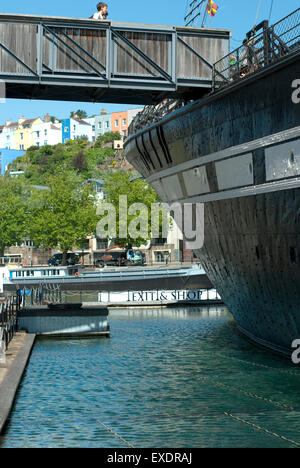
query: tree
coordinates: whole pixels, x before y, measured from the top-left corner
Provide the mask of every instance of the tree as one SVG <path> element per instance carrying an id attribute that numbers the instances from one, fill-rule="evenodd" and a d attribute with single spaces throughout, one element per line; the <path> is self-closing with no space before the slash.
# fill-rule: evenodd
<path id="1" fill-rule="evenodd" d="M 105 203 L 110 203 L 114 207 L 115 225 L 115 234 L 114 239 L 116 244 L 124 246 L 133 245 L 137 247 L 145 244 L 150 240 L 152 232 L 151 219 L 151 212 L 153 204 L 159 206 L 159 199 L 157 195 L 149 184 L 140 178 L 133 179 L 133 174 L 129 172 L 118 171 L 107 175 L 104 179 L 104 187 L 105 199 L 99 207 L 100 221 L 97 232 L 98 235 L 104 231 L 103 227 L 106 221 L 112 220 L 106 212 L 104 212 Z M 160 227 L 162 224 L 162 219 L 160 219 Z"/>
<path id="2" fill-rule="evenodd" d="M 0 179 L 0 257 L 3 257 L 5 248 L 21 243 L 24 239 L 27 233 L 27 219 L 26 206 L 27 190 L 21 179 L 6 177 Z"/>
<path id="3" fill-rule="evenodd" d="M 38 245 L 48 248 L 59 247 L 63 253 L 63 260 L 62 264 L 66 265 L 67 252 L 76 246 L 80 245 L 87 237 L 95 232 L 97 223 L 95 197 L 90 186 L 82 183 L 75 173 L 66 169 L 62 169 L 54 176 L 49 177 L 47 184 L 49 189 L 42 191 L 37 190 L 32 194 L 31 201 L 31 212 L 30 235 L 31 239 Z"/>
<path id="4" fill-rule="evenodd" d="M 75 155 L 72 160 L 72 163 L 74 167 L 74 169 L 78 171 L 78 172 L 83 171 L 88 169 L 88 164 L 86 155 L 81 151 Z"/>
<path id="5" fill-rule="evenodd" d="M 96 148 L 102 148 L 103 145 L 109 143 L 113 143 L 113 141 L 116 141 L 121 140 L 122 137 L 121 136 L 119 132 L 107 132 L 103 135 L 100 135 L 97 139 L 94 146 Z"/>
<path id="6" fill-rule="evenodd" d="M 83 110 L 79 109 L 75 112 L 72 111 L 70 114 L 71 119 L 73 117 L 78 117 L 76 118 L 82 119 L 87 118 L 87 113 Z"/>

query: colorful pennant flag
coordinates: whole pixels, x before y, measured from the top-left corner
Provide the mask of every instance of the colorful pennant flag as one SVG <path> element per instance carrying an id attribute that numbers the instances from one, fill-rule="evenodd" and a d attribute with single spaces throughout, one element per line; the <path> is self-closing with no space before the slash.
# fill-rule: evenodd
<path id="1" fill-rule="evenodd" d="M 211 17 L 214 17 L 219 7 L 211 0 L 208 0 L 207 8 L 206 9 L 208 13 Z"/>

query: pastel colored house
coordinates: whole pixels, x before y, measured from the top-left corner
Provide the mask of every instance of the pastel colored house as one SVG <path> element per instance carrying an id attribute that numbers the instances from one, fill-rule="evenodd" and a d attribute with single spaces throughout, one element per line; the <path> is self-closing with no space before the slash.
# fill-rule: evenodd
<path id="1" fill-rule="evenodd" d="M 47 113 L 42 122 L 34 126 L 33 131 L 33 145 L 35 146 L 56 145 L 62 142 L 62 124 L 56 120 L 52 123 L 51 118 Z"/>
<path id="2" fill-rule="evenodd" d="M 91 140 L 93 142 L 95 142 L 96 138 L 95 133 L 95 117 L 89 117 L 91 118 L 86 118 L 82 119 L 83 121 L 87 123 L 92 127 Z"/>
<path id="3" fill-rule="evenodd" d="M 70 140 L 75 140 L 79 138 L 86 137 L 91 143 L 93 140 L 93 130 L 91 125 L 83 120 L 72 118 L 62 120 L 62 143 L 65 143 Z"/>
<path id="4" fill-rule="evenodd" d="M 95 139 L 97 140 L 98 137 L 103 135 L 108 132 L 112 132 L 112 125 L 111 114 L 108 114 L 105 109 L 102 109 L 100 115 L 95 116 Z"/>
<path id="5" fill-rule="evenodd" d="M 113 112 L 111 115 L 111 121 L 112 131 L 115 132 L 119 132 L 122 137 L 125 138 L 128 136 L 128 128 L 133 119 L 142 109 L 143 108 L 136 108 L 138 109 L 134 109 L 118 112 Z"/>
<path id="6" fill-rule="evenodd" d="M 18 126 L 18 122 L 12 122 L 11 120 L 7 120 L 3 126 L 0 134 L 0 148 L 11 149 L 15 149 L 15 131 L 17 130 Z"/>
<path id="7" fill-rule="evenodd" d="M 122 137 L 126 137 L 127 136 L 128 124 L 128 115 L 127 111 L 122 111 L 118 112 L 113 112 L 111 115 L 111 122 L 112 132 L 119 132 Z"/>
<path id="8" fill-rule="evenodd" d="M 15 142 L 14 149 L 21 150 L 26 150 L 30 147 L 34 145 L 34 140 L 33 136 L 34 132 L 36 126 L 40 125 L 42 123 L 42 119 L 40 117 L 31 119 L 26 119 L 22 116 L 18 121 L 18 127 L 15 132 Z"/>

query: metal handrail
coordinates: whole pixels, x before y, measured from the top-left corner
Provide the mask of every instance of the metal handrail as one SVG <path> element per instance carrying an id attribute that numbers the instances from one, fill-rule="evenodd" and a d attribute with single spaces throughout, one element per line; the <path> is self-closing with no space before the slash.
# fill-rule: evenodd
<path id="1" fill-rule="evenodd" d="M 242 79 L 246 76 L 260 71 L 273 64 L 282 58 L 300 48 L 300 8 L 299 8 L 286 17 L 279 21 L 273 25 L 269 26 L 267 21 L 263 22 L 247 34 L 247 38 L 242 45 L 231 52 L 213 65 L 213 91 Z"/>
<path id="2" fill-rule="evenodd" d="M 62 293 L 61 288 L 59 284 L 50 284 L 42 283 L 38 286 L 33 288 L 24 288 L 22 294 L 22 300 L 24 305 L 27 306 L 27 305 L 34 306 L 45 305 L 49 303 L 61 303 L 62 299 Z M 26 299 L 30 299 L 27 301 Z"/>
<path id="3" fill-rule="evenodd" d="M 264 21 L 247 34 L 247 38 L 242 45 L 224 57 L 213 65 L 212 70 L 212 91 L 216 91 L 219 88 L 241 79 L 248 74 L 256 72 L 275 62 L 288 54 L 292 53 L 300 47 L 300 33 L 299 29 L 300 19 L 300 8 L 270 27 L 267 21 Z M 147 106 L 137 115 L 130 125 L 128 131 L 128 135 L 132 135 L 141 129 L 151 124 L 159 121 L 164 117 L 187 104 L 187 101 L 179 100 L 165 100 L 159 104 Z"/>
<path id="4" fill-rule="evenodd" d="M 0 305 L 0 341 L 4 346 L 5 351 L 12 338 L 17 330 L 18 314 L 20 310 L 22 302 L 20 291 L 18 290 L 16 294 L 5 299 Z"/>
<path id="5" fill-rule="evenodd" d="M 153 105 L 145 106 L 143 110 L 136 115 L 135 119 L 131 123 L 128 129 L 128 135 L 134 134 L 137 131 L 152 123 L 156 122 L 160 120 L 165 116 L 184 106 L 187 102 L 183 100 L 165 100 L 157 105 Z"/>

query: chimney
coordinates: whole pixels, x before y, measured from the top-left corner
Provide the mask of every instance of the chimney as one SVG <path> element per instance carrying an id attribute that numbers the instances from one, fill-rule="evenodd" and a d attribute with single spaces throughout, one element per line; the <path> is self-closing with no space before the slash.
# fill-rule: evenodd
<path id="1" fill-rule="evenodd" d="M 101 111 L 101 115 L 106 115 L 107 113 L 107 111 L 103 108 Z"/>
<path id="2" fill-rule="evenodd" d="M 48 113 L 46 114 L 45 114 L 44 118 L 44 122 L 47 123 L 51 121 L 51 117 Z"/>
<path id="3" fill-rule="evenodd" d="M 12 124 L 12 120 L 8 120 L 5 122 L 5 126 L 8 126 Z"/>
<path id="4" fill-rule="evenodd" d="M 25 121 L 25 117 L 23 116 L 22 116 L 18 119 L 18 123 L 21 124 Z"/>

